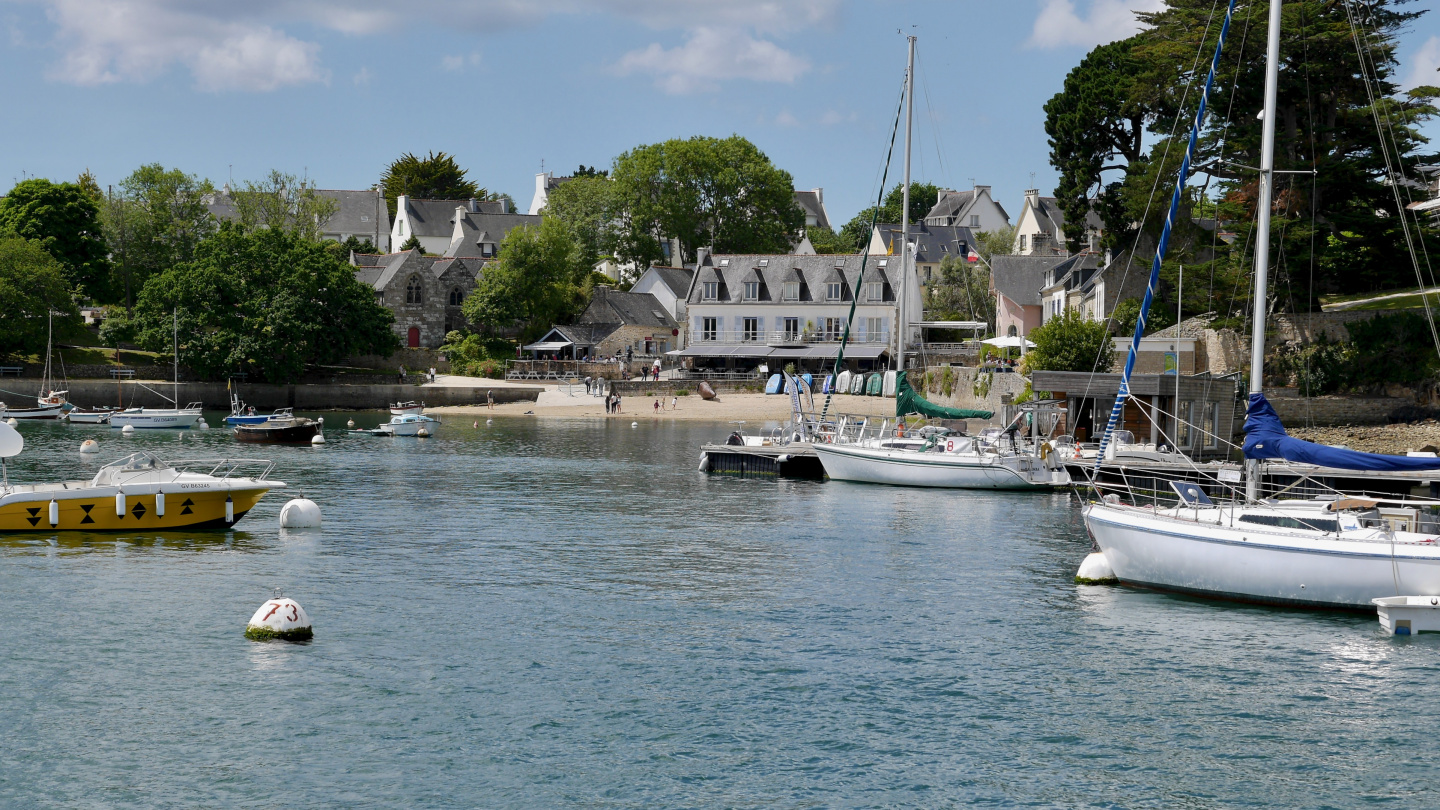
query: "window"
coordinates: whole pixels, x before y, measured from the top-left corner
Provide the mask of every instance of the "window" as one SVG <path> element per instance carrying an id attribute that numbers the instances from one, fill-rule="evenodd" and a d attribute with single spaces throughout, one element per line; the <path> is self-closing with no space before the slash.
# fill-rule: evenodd
<path id="1" fill-rule="evenodd" d="M 1192 437 L 1193 401 L 1181 401 L 1177 410 L 1178 427 L 1177 445 L 1182 449 L 1188 449 L 1192 447 L 1193 438 Z"/>
<path id="2" fill-rule="evenodd" d="M 883 296 L 884 282 L 867 282 L 867 297 L 869 301 L 883 301 L 884 295 Z"/>
<path id="3" fill-rule="evenodd" d="M 1219 417 L 1217 403 L 1207 400 L 1203 405 L 1201 427 L 1207 431 L 1203 445 L 1208 449 L 1214 449 L 1218 447 L 1219 433 Z"/>
<path id="4" fill-rule="evenodd" d="M 799 339 L 800 331 L 799 318 L 784 318 L 784 339 L 787 341 L 795 341 Z"/>
<path id="5" fill-rule="evenodd" d="M 759 289 L 760 285 L 758 281 L 748 281 L 744 283 L 744 300 L 758 300 L 759 296 Z"/>
<path id="6" fill-rule="evenodd" d="M 753 342 L 759 339 L 759 318 L 748 317 L 743 319 L 743 329 L 742 340 L 746 342 Z"/>
<path id="7" fill-rule="evenodd" d="M 422 283 L 418 275 L 412 275 L 409 279 L 406 286 L 406 304 L 417 305 L 423 303 L 423 288 Z"/>
<path id="8" fill-rule="evenodd" d="M 717 300 L 718 296 L 718 282 L 703 282 L 703 300 Z"/>
<path id="9" fill-rule="evenodd" d="M 826 284 L 826 300 L 840 300 L 842 296 L 842 283 L 838 282 L 831 282 Z"/>
<path id="10" fill-rule="evenodd" d="M 769 259 L 761 259 L 758 263 L 758 267 L 767 267 L 769 263 Z"/>
<path id="11" fill-rule="evenodd" d="M 878 263 L 878 267 L 885 268 L 888 264 L 888 259 L 881 259 Z"/>
<path id="12" fill-rule="evenodd" d="M 730 262 L 731 261 L 727 258 L 721 259 L 720 264 L 721 267 L 729 266 Z"/>
<path id="13" fill-rule="evenodd" d="M 1027 248 L 1027 236 L 1023 234 L 1019 236 L 1019 251 L 1024 252 Z"/>
<path id="14" fill-rule="evenodd" d="M 883 319 L 879 317 L 871 317 L 866 319 L 866 338 L 868 342 L 879 342 L 887 340 L 888 336 L 884 334 Z"/>
<path id="15" fill-rule="evenodd" d="M 1013 337 L 1017 336 L 1017 330 L 1016 326 L 1012 324 L 1008 327 L 1007 332 L 1007 336 Z"/>
<path id="16" fill-rule="evenodd" d="M 717 319 L 713 317 L 702 318 L 701 341 L 716 341 L 718 336 Z"/>
<path id="17" fill-rule="evenodd" d="M 845 319 L 841 318 L 825 318 L 823 322 L 824 336 L 824 340 L 829 341 L 839 341 L 843 334 L 845 327 Z"/>
<path id="18" fill-rule="evenodd" d="M 975 228 L 979 227 L 980 223 L 980 219 L 978 215 L 970 215 L 970 227 Z"/>
<path id="19" fill-rule="evenodd" d="M 485 258 L 495 257 L 496 252 L 494 243 L 485 242 L 480 244 L 480 248 L 481 256 Z"/>
<path id="20" fill-rule="evenodd" d="M 800 283 L 795 281 L 784 282 L 782 286 L 782 295 L 784 300 L 789 301 L 798 301 L 800 297 Z"/>
<path id="21" fill-rule="evenodd" d="M 460 287 L 455 287 L 450 291 L 449 298 L 449 306 L 461 306 L 464 299 L 464 293 Z"/>

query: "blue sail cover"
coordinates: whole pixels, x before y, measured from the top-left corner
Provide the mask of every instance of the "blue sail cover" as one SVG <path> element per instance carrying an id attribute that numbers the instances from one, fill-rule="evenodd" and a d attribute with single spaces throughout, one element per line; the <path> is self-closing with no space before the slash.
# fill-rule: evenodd
<path id="1" fill-rule="evenodd" d="M 1369 453 L 1320 445 L 1288 436 L 1275 410 L 1262 393 L 1251 393 L 1244 427 L 1245 437 L 1243 451 L 1246 458 L 1258 460 L 1278 458 L 1293 462 L 1342 469 L 1370 471 L 1407 471 L 1440 469 L 1440 458 L 1421 458 Z"/>

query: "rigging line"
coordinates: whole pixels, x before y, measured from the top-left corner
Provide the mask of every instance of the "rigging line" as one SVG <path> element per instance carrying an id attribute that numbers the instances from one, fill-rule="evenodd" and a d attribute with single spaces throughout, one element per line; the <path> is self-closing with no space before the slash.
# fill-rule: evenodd
<path id="1" fill-rule="evenodd" d="M 1123 412 L 1124 398 L 1129 395 L 1129 384 L 1155 290 L 1158 285 L 1160 271 L 1183 194 L 1192 159 L 1205 118 L 1208 99 L 1223 56 L 1225 40 L 1232 20 L 1236 0 L 1229 0 L 1215 49 L 1199 100 L 1195 117 L 1176 181 L 1176 185 L 1159 239 L 1144 297 L 1141 303 L 1134 334 L 1128 353 L 1114 404 L 1097 454 L 1097 468 L 1117 420 Z"/>
<path id="2" fill-rule="evenodd" d="M 1438 355 L 1440 355 L 1440 332 L 1437 328 L 1428 300 L 1425 281 L 1422 275 L 1411 234 L 1406 210 L 1400 198 L 1399 181 L 1384 134 L 1371 76 L 1378 86 L 1378 74 L 1373 63 L 1367 61 L 1365 53 L 1369 45 L 1362 47 L 1361 36 L 1362 30 L 1356 20 L 1351 0 L 1344 0 L 1345 9 L 1352 28 L 1352 36 L 1360 66 L 1362 79 L 1375 123 L 1388 179 L 1396 205 L 1405 241 L 1410 254 L 1427 320 Z"/>
<path id="3" fill-rule="evenodd" d="M 1230 127 L 1233 121 L 1233 111 L 1247 42 L 1255 4 L 1247 4 L 1247 12 L 1241 34 L 1240 42 L 1235 55 L 1235 69 L 1228 93 L 1226 112 L 1220 128 L 1220 137 L 1218 158 L 1223 161 L 1229 142 Z M 1220 212 L 1218 200 L 1215 207 L 1216 217 L 1216 227 L 1212 234 L 1212 257 L 1208 290 L 1210 298 L 1213 302 L 1215 276 L 1218 251 L 1219 218 Z M 1233 309 L 1234 295 L 1233 290 L 1229 309 Z M 1207 183 L 1213 175 L 1207 171 Z"/>
<path id="4" fill-rule="evenodd" d="M 1310 213 L 1310 226 L 1308 236 L 1307 320 L 1313 316 L 1315 288 L 1315 242 L 1317 215 L 1316 204 L 1318 197 L 1318 152 L 1315 137 L 1313 98 L 1308 48 L 1309 38 L 1306 33 L 1306 7 L 1302 4 L 1299 16 L 1301 29 L 1302 57 L 1304 66 L 1307 130 L 1311 168 L 1311 189 L 1307 207 Z M 1306 388 L 1307 394 L 1305 401 L 1307 426 L 1313 426 L 1313 398 L 1308 395 L 1312 385 L 1311 355 L 1306 355 L 1305 360 Z"/>
<path id="5" fill-rule="evenodd" d="M 927 71 L 923 69 L 921 50 L 917 43 L 916 61 L 917 65 L 917 74 L 919 78 L 927 115 L 931 124 L 930 131 L 935 148 L 939 168 L 940 178 L 948 187 L 954 185 L 953 180 L 950 176 L 941 145 L 939 121 L 936 115 L 928 93 Z"/>
<path id="6" fill-rule="evenodd" d="M 863 288 L 864 272 L 870 256 L 870 246 L 882 204 L 888 172 L 893 155 L 895 142 L 906 99 L 905 82 L 902 86 L 885 162 L 882 170 L 876 204 L 872 214 L 870 226 L 865 236 L 865 246 L 856 286 L 852 292 L 851 304 L 832 373 L 838 378 L 855 313 L 859 290 Z M 834 392 L 834 385 L 826 396 L 819 419 L 823 420 L 827 414 Z M 902 244 L 902 253 L 908 246 Z M 902 272 L 905 264 L 902 257 Z M 842 272 L 842 291 L 844 279 Z M 910 78 L 907 71 L 906 81 Z"/>
<path id="7" fill-rule="evenodd" d="M 1177 110 L 1184 110 L 1188 101 L 1188 95 L 1194 85 L 1200 61 L 1204 54 L 1206 41 L 1213 24 L 1215 12 L 1220 0 L 1214 0 L 1203 32 L 1196 50 L 1195 56 Z M 1170 133 L 1166 140 L 1160 163 L 1162 170 L 1168 157 L 1180 124 L 1184 119 L 1184 114 L 1177 114 L 1174 119 Z M 1141 217 L 1141 231 L 1151 211 L 1163 172 L 1157 172 Z M 1137 232 L 1135 242 L 1130 246 L 1121 279 L 1117 289 L 1123 290 L 1133 264 L 1135 252 L 1141 234 Z M 1100 359 L 1106 347 L 1103 343 L 1097 350 L 1095 358 L 1091 365 L 1092 371 L 1084 392 L 1088 396 Z M 1223 45 L 1224 32 L 1228 27 L 1230 16 L 1233 12 L 1234 0 L 1230 1 L 1220 41 Z M 1107 329 L 1114 319 L 1113 310 L 1106 318 Z M 1211 79 L 1216 71 L 1216 65 L 1212 64 L 1210 71 Z M 1201 109 L 1204 109 L 1204 99 L 1202 95 Z M 1217 49 L 1216 60 L 1221 55 Z M 1144 321 L 1143 312 L 1140 321 Z"/>

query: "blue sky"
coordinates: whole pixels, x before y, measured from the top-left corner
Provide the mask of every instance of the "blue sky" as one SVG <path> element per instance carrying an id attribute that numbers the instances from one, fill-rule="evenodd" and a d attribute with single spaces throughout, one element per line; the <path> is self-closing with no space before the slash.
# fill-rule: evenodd
<path id="1" fill-rule="evenodd" d="M 326 188 L 369 188 L 391 159 L 404 152 L 446 151 L 456 156 L 475 181 L 528 205 L 540 166 L 566 174 L 579 163 L 604 166 L 627 148 L 673 137 L 740 134 L 757 144 L 803 188 L 821 187 L 837 227 L 873 199 L 904 67 L 904 29 L 919 35 L 914 178 L 958 189 L 987 183 L 1014 217 L 1030 180 L 1048 194 L 1056 177 L 1048 164 L 1042 106 L 1090 46 L 1133 33 L 1132 8 L 1154 8 L 1162 0 L 948 0 L 410 0 L 404 3 L 359 0 L 0 0 L 5 47 L 0 52 L 10 118 L 0 151 L 0 186 L 29 175 L 69 180 L 88 167 L 103 185 L 117 182 L 141 163 L 158 162 L 221 182 L 258 178 L 273 168 L 309 176 Z M 1430 14 L 1402 38 L 1402 80 L 1440 83 L 1440 14 Z"/>

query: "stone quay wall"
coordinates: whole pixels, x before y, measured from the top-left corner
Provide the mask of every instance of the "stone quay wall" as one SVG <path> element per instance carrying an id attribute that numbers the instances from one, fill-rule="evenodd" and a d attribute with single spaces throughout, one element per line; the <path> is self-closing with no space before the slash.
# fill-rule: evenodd
<path id="1" fill-rule="evenodd" d="M 1361 425 L 1386 424 L 1388 415 L 1401 406 L 1414 404 L 1414 399 L 1407 397 L 1316 396 L 1308 398 L 1284 395 L 1287 391 L 1270 391 L 1267 397 L 1285 425 L 1289 427 L 1325 427 L 1343 425 Z M 1237 432 L 1243 417 L 1243 412 L 1237 420 Z"/>
<path id="2" fill-rule="evenodd" d="M 498 386 L 494 388 L 400 385 L 394 384 L 338 385 L 290 385 L 246 384 L 241 392 L 246 403 L 263 412 L 286 406 L 304 411 L 329 410 L 374 410 L 387 408 L 390 403 L 410 400 L 423 401 L 429 406 L 485 405 L 487 391 L 493 392 L 495 403 L 533 402 L 544 389 L 539 387 Z M 73 380 L 69 382 L 69 401 L 81 407 L 117 405 L 117 382 L 110 380 Z M 151 382 L 144 384 L 127 381 L 118 384 L 118 401 L 126 406 L 171 407 L 169 401 L 159 394 L 171 396 L 170 386 Z M 208 409 L 229 410 L 229 394 L 225 382 L 183 383 L 178 387 L 180 404 L 199 401 Z M 12 407 L 34 407 L 32 402 L 21 403 L 12 396 L 7 396 Z"/>

